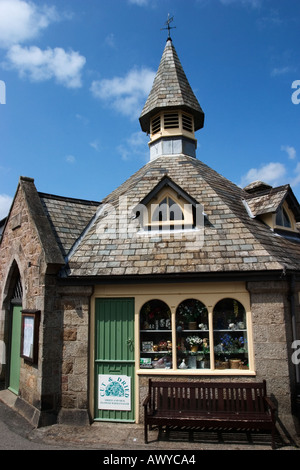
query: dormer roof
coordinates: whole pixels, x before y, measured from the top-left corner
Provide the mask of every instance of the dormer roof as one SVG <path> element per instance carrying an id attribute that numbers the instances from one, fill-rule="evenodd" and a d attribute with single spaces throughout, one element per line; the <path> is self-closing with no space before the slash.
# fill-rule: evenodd
<path id="1" fill-rule="evenodd" d="M 248 186 L 245 189 L 247 193 L 245 199 L 254 217 L 271 213 L 276 213 L 280 206 L 286 201 L 291 209 L 296 221 L 300 222 L 300 206 L 289 184 L 273 188 L 273 187 L 264 184 L 259 186 L 259 190 L 253 191 L 253 186 L 249 185 L 250 192 Z"/>
<path id="2" fill-rule="evenodd" d="M 171 38 L 168 38 L 153 85 L 147 100 L 140 116 L 140 123 L 143 131 L 149 133 L 150 129 L 150 119 L 158 112 L 166 109 L 170 110 L 179 109 L 184 110 L 190 113 L 194 116 L 195 127 L 195 131 L 202 128 L 204 124 L 204 114 L 196 97 L 188 81 L 173 44 Z"/>

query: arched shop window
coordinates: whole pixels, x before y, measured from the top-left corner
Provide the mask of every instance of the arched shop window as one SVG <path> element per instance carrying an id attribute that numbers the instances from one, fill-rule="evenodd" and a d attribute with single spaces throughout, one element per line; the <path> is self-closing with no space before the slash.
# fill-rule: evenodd
<path id="1" fill-rule="evenodd" d="M 141 310 L 140 315 L 140 368 L 163 369 L 171 369 L 173 364 L 172 357 L 172 342 L 171 319 L 171 312 L 167 304 L 160 300 L 150 300 L 144 304 Z"/>
<path id="2" fill-rule="evenodd" d="M 231 298 L 227 298 L 218 302 L 214 308 L 213 313 L 213 329 L 215 369 L 249 369 L 249 365 L 247 335 L 246 312 L 242 304 L 236 300 Z"/>
<path id="3" fill-rule="evenodd" d="M 248 339 L 247 332 L 246 311 L 244 307 L 238 300 L 231 298 L 222 299 L 212 308 L 208 309 L 199 299 L 190 298 L 181 302 L 173 311 L 172 316 L 169 306 L 161 300 L 156 299 L 146 302 L 141 309 L 140 314 L 140 368 L 156 370 L 167 369 L 182 371 L 186 369 L 188 373 L 206 373 L 226 369 L 230 375 L 230 370 L 239 369 L 249 370 Z"/>
<path id="4" fill-rule="evenodd" d="M 210 368 L 209 336 L 208 317 L 208 312 L 206 306 L 198 300 L 194 299 L 189 299 L 182 302 L 178 307 L 176 313 L 176 330 L 177 368 L 182 369 L 201 369 Z"/>

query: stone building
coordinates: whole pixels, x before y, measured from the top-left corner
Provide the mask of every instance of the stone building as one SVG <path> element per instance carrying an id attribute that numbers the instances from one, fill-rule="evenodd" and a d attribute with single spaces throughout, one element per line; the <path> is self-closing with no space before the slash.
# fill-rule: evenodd
<path id="1" fill-rule="evenodd" d="M 98 202 L 67 198 L 38 192 L 32 178 L 20 177 L 14 200 L 4 226 L 0 246 L 0 310 L 1 378 L 3 387 L 16 396 L 15 407 L 37 426 L 58 422 L 86 423 L 98 420 L 128 422 L 142 422 L 141 406 L 149 377 L 165 379 L 247 381 L 266 379 L 268 391 L 278 406 L 278 416 L 282 423 L 296 421 L 297 388 L 300 383 L 298 356 L 295 350 L 300 338 L 299 292 L 300 288 L 300 236 L 297 224 L 300 220 L 300 207 L 289 185 L 274 188 L 262 182 L 255 182 L 242 190 L 196 158 L 197 139 L 194 134 L 204 126 L 204 114 L 189 84 L 171 39 L 168 38 L 152 88 L 140 117 L 141 129 L 149 135 L 150 161 L 103 200 Z"/>

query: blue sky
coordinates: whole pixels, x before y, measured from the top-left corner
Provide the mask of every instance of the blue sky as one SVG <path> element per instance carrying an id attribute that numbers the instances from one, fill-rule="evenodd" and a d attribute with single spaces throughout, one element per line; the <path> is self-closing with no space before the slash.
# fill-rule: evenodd
<path id="1" fill-rule="evenodd" d="M 274 186 L 289 183 L 300 201 L 300 0 L 36 0 L 0 0 L 0 220 L 7 214 L 21 175 L 34 178 L 38 191 L 65 196 L 99 201 L 129 177 L 149 160 L 148 137 L 141 132 L 138 119 L 147 97 L 165 45 L 167 34 L 162 28 L 169 14 L 174 17 L 172 39 L 189 81 L 205 113 L 205 127 L 196 134 L 198 141 L 197 157 L 236 184 L 244 186 L 253 180 L 262 179 Z"/>

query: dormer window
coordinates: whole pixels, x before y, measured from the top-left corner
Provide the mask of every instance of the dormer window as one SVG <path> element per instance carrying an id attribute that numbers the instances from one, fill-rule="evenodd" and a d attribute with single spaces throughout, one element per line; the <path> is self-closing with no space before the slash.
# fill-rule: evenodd
<path id="1" fill-rule="evenodd" d="M 186 200 L 178 199 L 178 195 L 169 188 L 166 190 L 162 191 L 160 195 L 149 203 L 147 206 L 148 222 L 147 226 L 148 230 L 170 230 L 188 228 L 192 228 L 193 224 L 193 212 L 190 204 Z"/>
<path id="2" fill-rule="evenodd" d="M 158 205 L 155 204 L 151 206 L 154 207 L 154 210 L 151 218 L 152 222 L 172 221 L 180 221 L 184 220 L 184 213 L 180 205 L 175 202 L 170 196 L 166 196 Z"/>
<path id="3" fill-rule="evenodd" d="M 280 207 L 277 212 L 276 217 L 276 225 L 286 228 L 292 228 L 292 225 L 289 217 L 286 211 L 283 207 Z"/>
<path id="4" fill-rule="evenodd" d="M 251 218 L 257 218 L 270 227 L 272 231 L 284 237 L 296 239 L 300 239 L 300 234 L 296 223 L 300 221 L 300 206 L 289 185 L 281 186 L 274 188 L 260 181 L 257 181 L 244 188 L 248 194 L 245 198 L 245 206 Z"/>
<path id="5" fill-rule="evenodd" d="M 204 218 L 202 205 L 199 204 L 171 180 L 165 176 L 161 181 L 133 210 L 133 218 L 139 220 L 139 224 L 143 231 L 158 231 L 191 230 L 197 228 L 202 227 Z"/>

